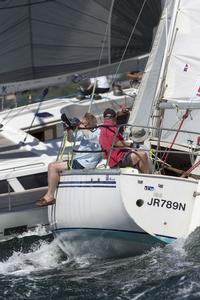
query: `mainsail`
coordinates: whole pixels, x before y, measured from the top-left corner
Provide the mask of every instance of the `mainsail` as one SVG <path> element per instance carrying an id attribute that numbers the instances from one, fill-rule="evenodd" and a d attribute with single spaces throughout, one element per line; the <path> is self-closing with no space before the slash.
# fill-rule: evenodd
<path id="1" fill-rule="evenodd" d="M 47 84 L 63 82 L 67 81 L 67 75 L 82 71 L 90 72 L 100 66 L 100 74 L 112 74 L 116 68 L 116 64 L 119 62 L 143 4 L 145 4 L 139 20 L 136 25 L 135 30 L 124 57 L 124 63 L 126 63 L 126 70 L 143 67 L 146 62 L 146 54 L 150 51 L 153 35 L 159 19 L 162 7 L 162 0 L 145 0 L 141 1 L 133 0 L 57 0 L 5 0 L 0 2 L 0 42 L 1 46 L 0 53 L 0 90 L 4 87 L 16 90 L 27 89 L 27 84 L 31 87 Z M 123 71 L 123 65 L 122 63 L 119 71 Z M 30 80 L 29 84 L 26 82 Z"/>
<path id="2" fill-rule="evenodd" d="M 159 92 L 159 84 L 161 80 L 161 76 L 162 66 L 166 55 L 167 45 L 169 38 L 168 36 L 169 32 L 169 27 L 172 21 L 172 18 L 174 13 L 175 1 L 166 0 L 164 9 L 161 17 L 156 35 L 152 49 L 148 60 L 142 82 L 135 102 L 134 109 L 131 115 L 129 122 L 144 126 L 149 126 L 154 107 L 156 96 Z"/>

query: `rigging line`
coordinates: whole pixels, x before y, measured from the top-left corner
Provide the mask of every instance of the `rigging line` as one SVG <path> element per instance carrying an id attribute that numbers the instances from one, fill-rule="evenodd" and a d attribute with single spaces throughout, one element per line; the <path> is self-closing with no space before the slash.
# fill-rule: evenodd
<path id="1" fill-rule="evenodd" d="M 167 87 L 165 84 L 166 82 L 166 77 L 170 59 L 177 36 L 178 32 L 178 28 L 174 28 L 178 17 L 180 2 L 180 0 L 176 0 L 176 1 L 173 5 L 174 14 L 173 12 L 172 15 L 169 30 L 168 27 L 168 11 L 166 7 L 165 11 L 166 10 L 165 22 L 166 20 L 166 43 L 163 60 L 161 67 L 160 76 L 160 78 L 157 85 L 155 101 L 158 104 L 163 97 Z M 164 112 L 163 110 L 162 115 Z"/>
<path id="2" fill-rule="evenodd" d="M 111 17 L 111 13 L 113 6 L 113 2 L 112 0 L 112 4 L 110 8 L 110 12 L 108 16 L 107 23 L 105 31 L 103 40 L 100 53 L 98 63 L 96 74 L 96 77 L 98 77 L 100 65 L 101 65 L 101 61 L 103 54 L 104 46 L 105 48 L 106 39 L 108 35 L 108 31 Z"/>
<path id="3" fill-rule="evenodd" d="M 38 113 L 41 106 L 42 102 L 48 93 L 48 88 L 45 88 L 42 93 L 42 96 L 41 96 L 39 104 L 37 109 L 35 113 L 30 126 L 28 130 L 27 131 L 26 135 L 23 141 L 24 144 L 28 136 L 28 134 L 31 128 Z"/>
<path id="4" fill-rule="evenodd" d="M 132 31 L 130 35 L 124 51 L 122 55 L 121 59 L 116 70 L 112 84 L 113 84 L 115 80 L 118 73 L 120 67 L 123 60 L 128 47 L 130 43 L 132 37 L 135 31 L 136 27 L 138 23 L 142 12 L 145 5 L 147 1 L 148 0 L 144 0 L 141 8 L 137 18 L 133 27 Z"/>
<path id="5" fill-rule="evenodd" d="M 11 112 L 12 114 L 12 109 L 9 109 L 7 114 L 6 114 L 2 120 L 2 121 L 6 120 L 5 121 L 7 120 L 8 121 L 3 124 L 1 124 L 5 126 L 6 125 L 11 121 L 18 115 L 24 111 L 22 110 L 28 109 L 28 105 L 29 107 L 31 103 L 27 103 L 27 104 L 21 107 L 21 109 L 17 110 L 15 114 L 9 119 L 7 119 L 9 116 Z"/>
<path id="6" fill-rule="evenodd" d="M 107 23 L 106 28 L 104 35 L 103 43 L 102 44 L 100 53 L 99 57 L 98 64 L 96 72 L 96 76 L 94 77 L 98 77 L 99 73 L 100 65 L 101 65 L 101 61 L 103 53 L 103 52 L 105 45 L 108 32 L 108 27 L 110 18 L 110 14 L 109 14 Z M 90 103 L 88 110 L 88 112 L 91 112 L 91 110 L 94 98 L 95 91 L 97 82 L 95 80 L 95 84 L 94 84 L 92 93 Z"/>
<path id="7" fill-rule="evenodd" d="M 28 17 L 29 15 L 28 22 L 28 26 L 27 26 L 29 29 L 29 35 L 30 49 L 30 53 L 31 65 L 33 79 L 35 76 L 35 64 L 33 50 L 33 32 L 31 19 L 32 17 L 32 11 L 30 5 L 28 8 Z M 29 0 L 29 4 L 30 4 L 30 0 Z"/>
<path id="8" fill-rule="evenodd" d="M 4 123 L 0 123 L 5 126 L 6 125 L 18 115 L 25 109 L 28 107 L 29 103 L 28 104 L 24 106 L 18 111 L 9 119 L 6 119 L 10 116 L 9 115 L 12 111 L 12 109 L 9 109 L 7 114 L 6 114 L 2 120 L 2 121 L 6 120 L 5 121 L 7 120 L 8 121 L 3 124 Z"/>
<path id="9" fill-rule="evenodd" d="M 195 164 L 191 166 L 188 170 L 183 173 L 181 177 L 185 178 L 185 177 L 190 175 L 190 173 L 200 165 L 200 160 L 198 160 Z"/>
<path id="10" fill-rule="evenodd" d="M 167 152 L 168 150 L 170 151 L 172 148 L 175 142 L 177 137 L 184 122 L 188 117 L 189 115 L 189 111 L 188 108 L 182 118 L 181 122 L 177 130 L 173 140 L 169 148 L 167 148 Z M 165 162 L 163 163 L 165 163 L 169 154 L 169 152 L 166 153 L 164 153 L 161 159 Z"/>
<path id="11" fill-rule="evenodd" d="M 96 73 L 96 77 L 98 77 L 100 65 L 101 65 L 101 61 L 103 53 L 103 51 L 105 46 L 108 30 L 108 21 L 106 27 L 106 28 L 103 41 L 102 44 L 102 45 L 99 57 L 97 69 Z"/>

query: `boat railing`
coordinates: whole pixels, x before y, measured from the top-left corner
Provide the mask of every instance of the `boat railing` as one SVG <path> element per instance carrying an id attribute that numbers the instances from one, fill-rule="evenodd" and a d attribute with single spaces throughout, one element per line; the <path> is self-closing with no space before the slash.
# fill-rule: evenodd
<path id="1" fill-rule="evenodd" d="M 1 167 L 0 172 L 1 173 L 6 173 L 6 175 L 9 171 L 12 175 L 12 172 L 16 171 L 20 171 L 33 169 L 44 168 L 44 167 L 47 168 L 45 163 L 44 162 L 41 162 L 37 163 L 29 163 L 21 165 L 9 167 Z"/>
<path id="2" fill-rule="evenodd" d="M 199 158 L 200 152 L 200 133 L 195 131 L 183 130 L 179 130 L 179 134 L 185 134 L 190 136 L 190 139 L 185 138 L 185 143 L 181 143 L 177 142 L 170 148 L 172 141 L 163 138 L 163 133 L 166 132 L 176 135 L 177 129 L 162 127 L 158 128 L 153 126 L 144 126 L 132 124 L 121 124 L 115 134 L 113 140 L 110 150 L 106 158 L 101 166 L 104 165 L 105 168 L 108 168 L 110 158 L 112 151 L 117 148 L 114 146 L 117 135 L 121 132 L 125 140 L 130 142 L 132 141 L 131 132 L 132 128 L 144 128 L 149 134 L 147 140 L 149 144 L 149 149 L 145 148 L 145 152 L 149 152 L 149 155 L 153 162 L 153 168 L 154 172 L 160 171 L 162 169 L 167 167 L 172 169 L 171 162 L 171 155 L 173 154 L 174 157 L 188 156 L 189 158 L 189 164 L 187 161 L 187 166 L 192 166 L 197 158 Z M 75 140 L 72 149 L 71 161 L 70 165 L 72 165 L 73 158 L 75 153 L 86 153 L 103 152 L 103 150 L 98 150 L 94 151 L 90 150 L 84 151 L 76 149 L 77 144 Z M 108 127 L 116 127 L 113 125 L 98 125 L 97 128 Z M 170 157 L 169 161 L 162 159 L 165 156 Z M 194 136 L 197 138 L 195 143 Z M 193 136 L 193 140 L 192 141 L 191 136 Z M 117 149 L 121 149 L 118 146 Z M 179 173 L 181 174 L 182 170 Z M 134 146 L 132 149 L 134 150 Z"/>
<path id="3" fill-rule="evenodd" d="M 200 133 L 195 131 L 183 130 L 179 130 L 178 134 L 180 133 L 183 135 L 189 135 L 189 139 L 185 138 L 183 143 L 177 142 L 174 138 L 177 134 L 177 129 L 162 127 L 158 128 L 153 126 L 144 126 L 132 124 L 121 124 L 115 134 L 111 148 L 107 158 L 107 162 L 105 166 L 106 167 L 108 166 L 111 154 L 113 149 L 116 149 L 115 143 L 117 136 L 121 131 L 126 141 L 133 141 L 131 134 L 132 129 L 141 128 L 145 129 L 149 133 L 144 144 L 147 146 L 147 142 L 149 146 L 144 148 L 145 152 L 149 152 L 149 156 L 153 163 L 153 172 L 160 172 L 164 169 L 167 169 L 177 174 L 181 175 L 190 167 L 194 164 L 196 160 L 199 160 L 200 152 Z M 177 156 L 181 160 L 186 164 L 186 170 L 181 170 L 172 166 L 173 160 L 177 160 Z M 163 138 L 163 132 L 169 132 L 173 135 L 172 142 L 168 139 Z M 133 151 L 135 151 L 138 147 L 137 143 L 133 143 Z M 196 142 L 194 137 L 196 136 Z M 117 149 L 121 149 L 118 146 Z M 172 154 L 174 158 L 172 160 Z M 134 150 L 134 146 L 136 147 Z M 170 158 L 169 160 L 166 158 Z M 189 160 L 189 162 L 185 161 Z"/>

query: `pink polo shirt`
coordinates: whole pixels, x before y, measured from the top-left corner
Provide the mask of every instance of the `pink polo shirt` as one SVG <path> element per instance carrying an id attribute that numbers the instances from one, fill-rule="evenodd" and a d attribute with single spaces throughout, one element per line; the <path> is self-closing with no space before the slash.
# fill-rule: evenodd
<path id="1" fill-rule="evenodd" d="M 100 133 L 99 142 L 101 146 L 104 151 L 106 158 L 108 158 L 110 150 L 111 147 L 113 143 L 114 137 L 115 137 L 115 142 L 114 142 L 115 144 L 118 140 L 123 141 L 124 141 L 124 138 L 123 137 L 119 132 L 116 137 L 115 136 L 117 129 L 116 123 L 112 120 L 110 119 L 105 119 L 103 125 L 108 125 L 106 126 L 113 125 L 115 126 L 111 127 L 107 127 L 109 128 L 103 127 L 101 128 Z M 123 150 L 114 148 L 112 151 L 108 163 L 109 167 L 113 168 L 114 167 L 122 160 L 125 154 L 125 153 Z"/>

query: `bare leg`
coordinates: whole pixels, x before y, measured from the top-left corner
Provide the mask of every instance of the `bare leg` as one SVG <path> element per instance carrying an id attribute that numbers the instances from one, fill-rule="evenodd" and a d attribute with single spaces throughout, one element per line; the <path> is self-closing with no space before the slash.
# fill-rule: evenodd
<path id="1" fill-rule="evenodd" d="M 134 167 L 137 163 L 139 169 L 142 173 L 146 173 L 148 174 L 150 173 L 149 166 L 148 158 L 147 154 L 143 151 L 140 151 L 140 150 L 136 152 L 132 152 L 130 155 L 131 160 Z"/>
<path id="2" fill-rule="evenodd" d="M 140 159 L 138 165 L 141 172 L 144 173 L 149 174 L 150 172 L 150 168 L 148 160 L 148 157 L 146 153 L 142 151 L 141 150 L 141 154 L 140 151 L 138 151 L 140 156 Z"/>
<path id="3" fill-rule="evenodd" d="M 54 199 L 54 194 L 58 184 L 60 177 L 60 172 L 67 168 L 66 167 L 66 162 L 52 162 L 54 163 L 50 163 L 48 167 L 48 190 L 44 197 L 46 200 L 48 202 Z"/>

